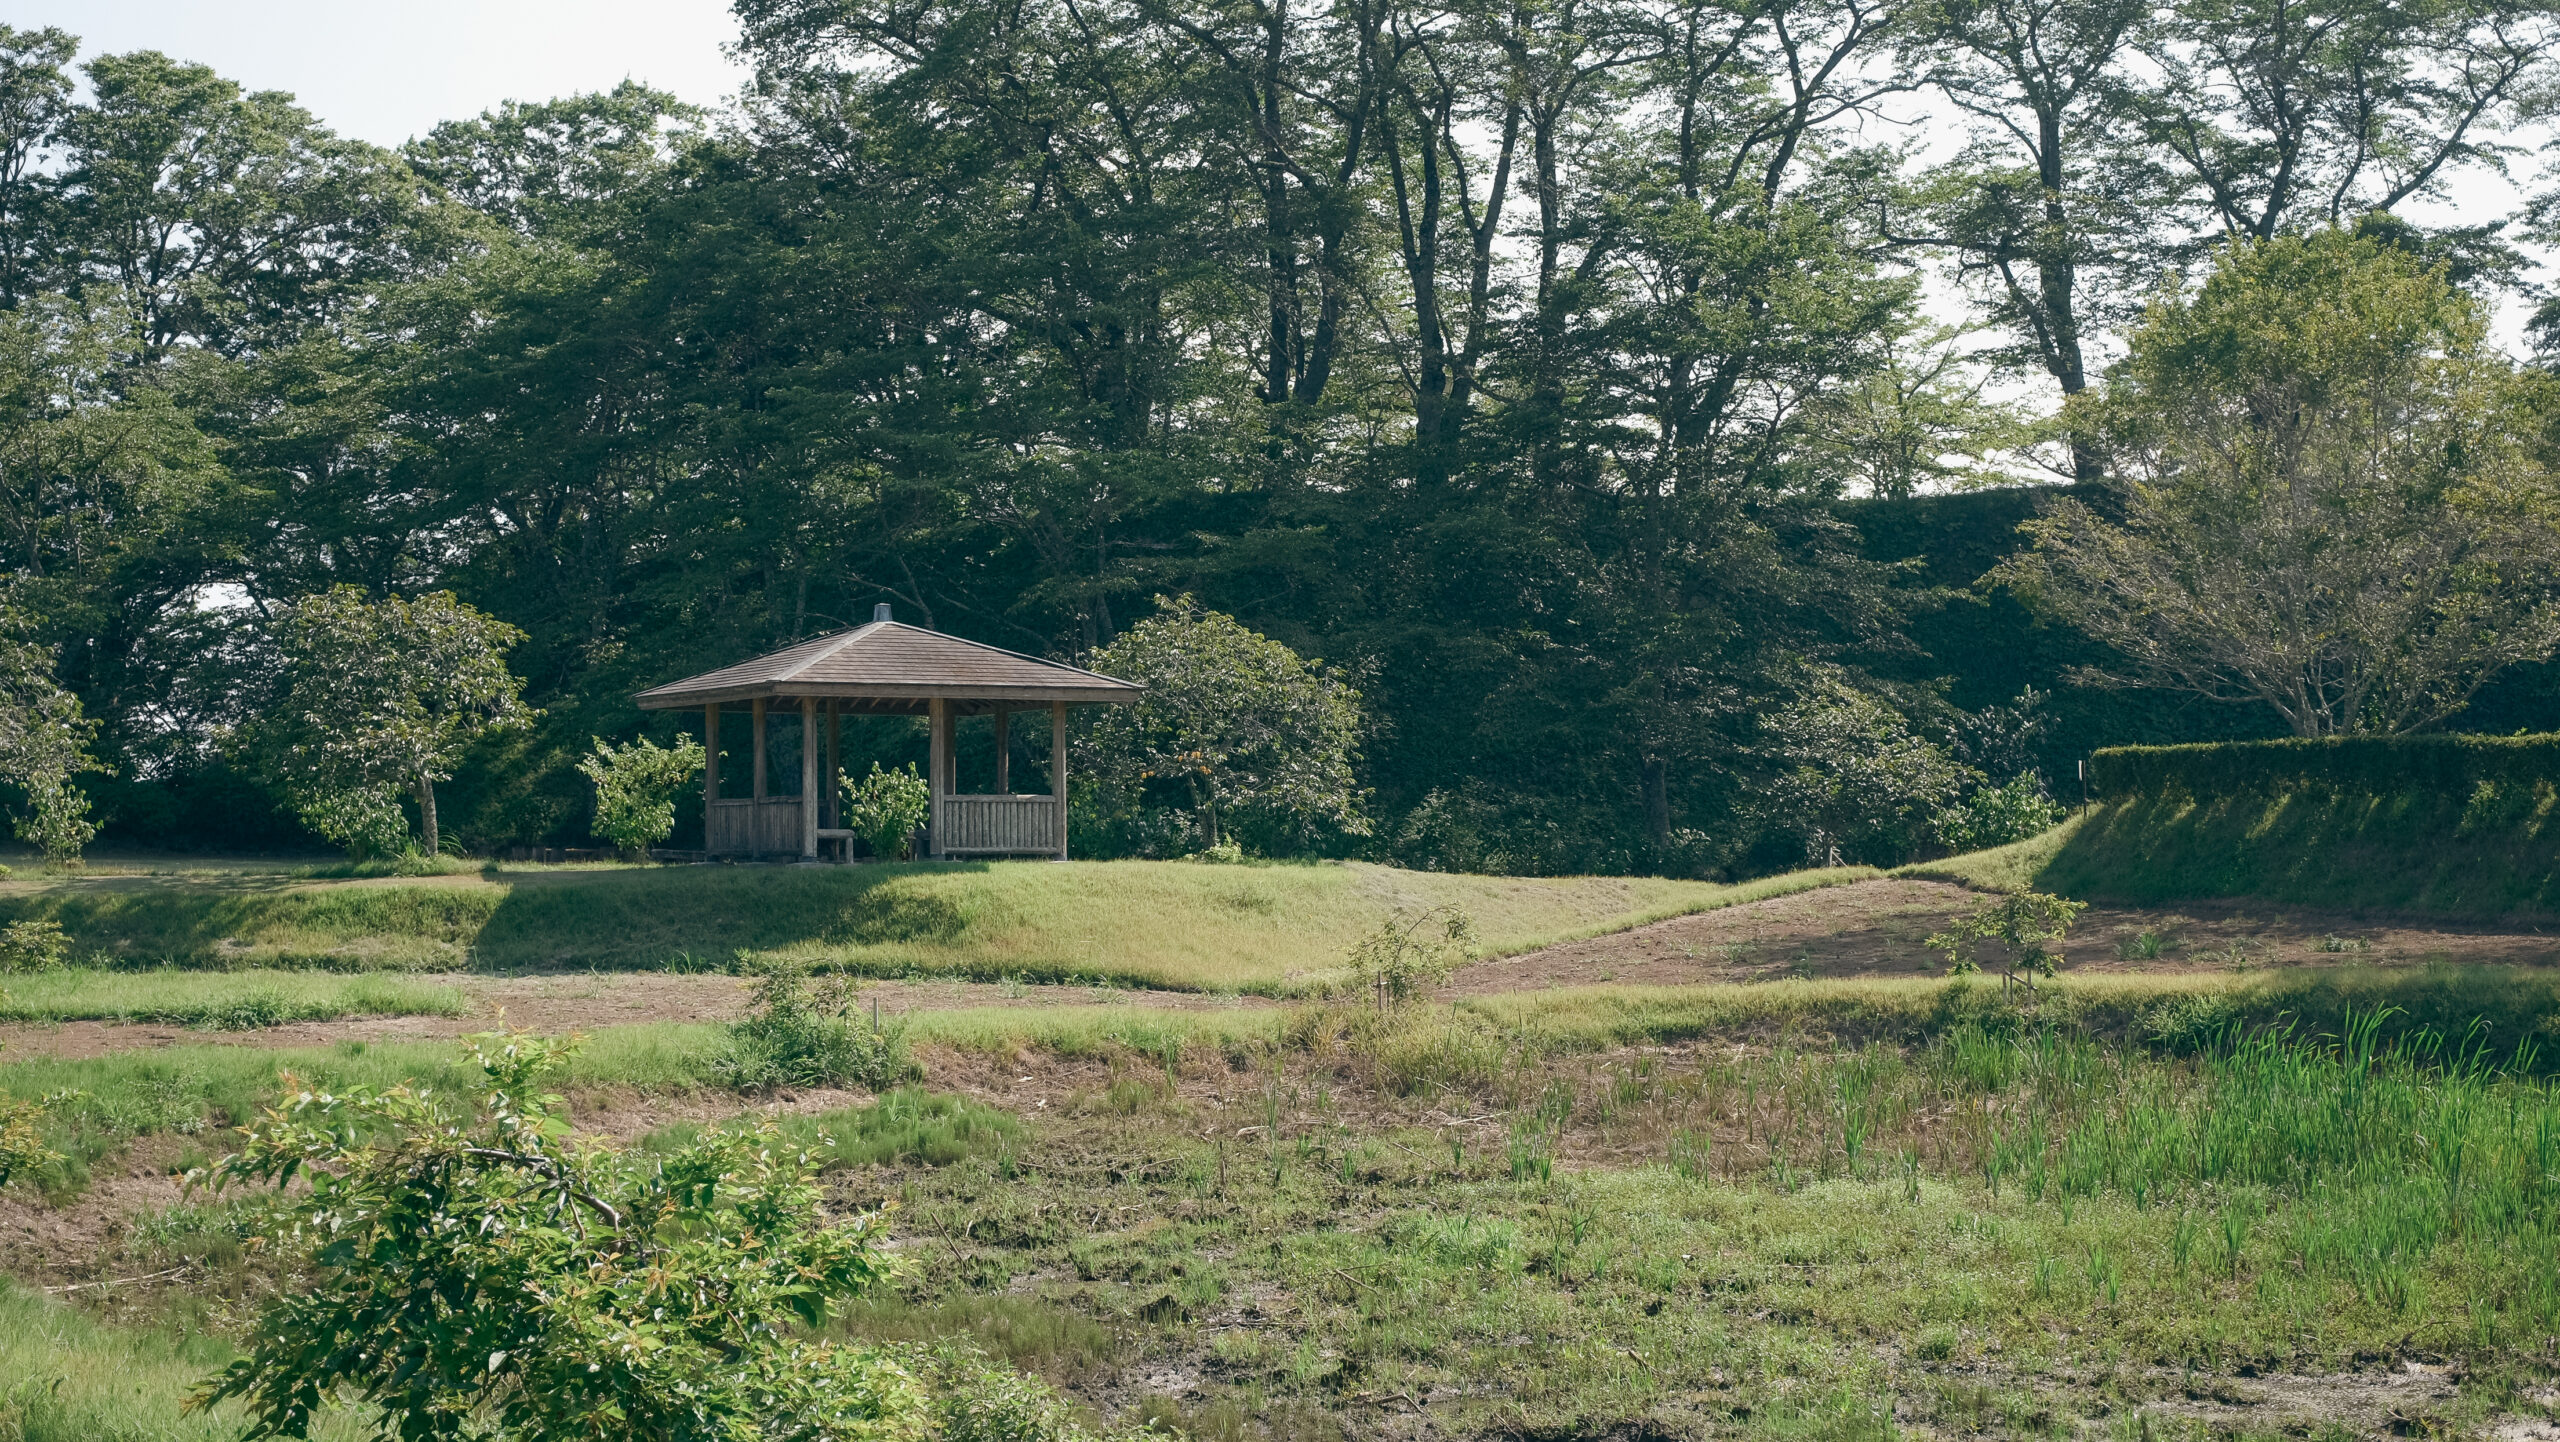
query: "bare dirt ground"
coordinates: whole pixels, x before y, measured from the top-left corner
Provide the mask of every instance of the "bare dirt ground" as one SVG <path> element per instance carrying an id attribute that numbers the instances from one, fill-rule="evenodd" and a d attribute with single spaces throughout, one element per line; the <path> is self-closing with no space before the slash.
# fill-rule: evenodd
<path id="1" fill-rule="evenodd" d="M 1942 969 L 1943 958 L 1927 949 L 1924 938 L 1981 902 L 1981 895 L 1948 883 L 1883 878 L 1694 915 L 1462 968 L 1445 994 L 1463 996 L 1611 982 L 1650 985 L 1751 982 L 1800 977 L 1916 976 Z M 2187 972 L 2248 966 L 2405 965 L 2439 962 L 2545 965 L 2560 963 L 2560 934 L 2370 917 L 2256 903 L 2189 903 L 2173 910 L 2090 906 L 2059 949 L 2069 970 L 2083 972 Z"/>

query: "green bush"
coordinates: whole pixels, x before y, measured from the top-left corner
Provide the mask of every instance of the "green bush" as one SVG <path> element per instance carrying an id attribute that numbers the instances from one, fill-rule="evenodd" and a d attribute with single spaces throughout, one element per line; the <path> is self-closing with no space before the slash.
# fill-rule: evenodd
<path id="1" fill-rule="evenodd" d="M 46 1146 L 43 1125 L 46 1110 L 38 1104 L 0 1096 L 0 1187 L 19 1176 L 36 1174 L 62 1158 Z"/>
<path id="2" fill-rule="evenodd" d="M 831 1224 L 820 1209 L 812 1159 L 777 1144 L 775 1129 L 722 1128 L 671 1155 L 639 1157 L 572 1141 L 556 1096 L 542 1094 L 568 1049 L 533 1037 L 470 1038 L 484 1079 L 461 1094 L 404 1086 L 314 1093 L 288 1078 L 283 1098 L 212 1173 L 215 1185 L 253 1185 L 273 1197 L 277 1251 L 300 1264 L 299 1280 L 262 1313 L 245 1356 L 204 1385 L 197 1400 L 246 1403 L 250 1437 L 304 1437 L 327 1401 L 365 1413 L 383 1436 L 558 1442 L 646 1437 L 766 1439 L 918 1436 L 931 1423 L 930 1399 L 912 1372 L 883 1351 L 801 1339 L 849 1297 L 881 1288 L 905 1268 L 884 1246 L 880 1213 Z"/>
<path id="3" fill-rule="evenodd" d="M 2100 797 L 2179 796 L 2201 799 L 2312 790 L 2336 794 L 2388 796 L 2418 793 L 2461 799 L 2472 797 L 2484 786 L 2527 794 L 2560 781 L 2560 734 L 2501 736 L 2442 734 L 2397 737 L 2359 736 L 2160 746 L 2113 747 L 2097 751 L 2090 760 L 2091 788 Z"/>
<path id="4" fill-rule="evenodd" d="M 926 822 L 930 809 L 930 789 L 911 765 L 898 770 L 884 770 L 875 762 L 867 776 L 842 778 L 845 826 L 865 841 L 876 858 L 895 861 L 905 857 L 914 831 Z"/>
<path id="5" fill-rule="evenodd" d="M 880 1091 L 915 1074 L 900 1024 L 880 1029 L 865 1028 L 851 1015 L 854 992 L 848 978 L 835 974 L 813 987 L 803 966 L 787 959 L 767 959 L 749 968 L 757 983 L 750 1016 L 731 1025 L 727 1048 L 714 1064 L 718 1073 L 739 1090 L 760 1091 L 783 1086 L 857 1085 Z"/>
<path id="6" fill-rule="evenodd" d="M 58 922 L 45 919 L 26 919 L 12 922 L 0 928 L 0 974 L 26 974 L 59 970 L 68 964 L 69 946 L 64 929 Z"/>
<path id="7" fill-rule="evenodd" d="M 612 841 L 623 854 L 636 857 L 669 835 L 675 822 L 671 797 L 676 789 L 701 772 L 705 762 L 705 747 L 686 736 L 670 748 L 660 748 L 644 737 L 621 749 L 595 737 L 593 753 L 580 761 L 578 769 L 596 788 L 593 834 Z"/>
<path id="8" fill-rule="evenodd" d="M 2062 818 L 2064 809 L 2050 798 L 2040 776 L 2032 770 L 2018 774 L 2004 784 L 1982 786 L 1953 806 L 1940 810 L 1934 824 L 1942 842 L 1957 852 L 1968 852 L 2022 841 L 2043 833 Z"/>

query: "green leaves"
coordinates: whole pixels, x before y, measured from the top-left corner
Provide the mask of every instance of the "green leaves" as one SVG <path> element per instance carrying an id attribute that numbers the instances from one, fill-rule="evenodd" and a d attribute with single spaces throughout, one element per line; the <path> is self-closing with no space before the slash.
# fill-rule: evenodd
<path id="1" fill-rule="evenodd" d="M 2039 973 L 2050 977 L 2059 970 L 2060 958 L 2044 950 L 2044 944 L 2064 937 L 2087 904 L 2028 890 L 1980 903 L 1973 912 L 1927 938 L 1924 944 L 1945 954 L 1951 975 L 1968 975 L 1980 971 L 1978 951 L 1983 941 L 1998 941 L 2005 946 L 2009 968 L 2013 973 Z"/>
<path id="2" fill-rule="evenodd" d="M 896 770 L 884 770 L 875 760 L 869 773 L 859 778 L 848 775 L 842 778 L 844 824 L 863 838 L 876 858 L 896 861 L 906 855 L 913 832 L 926 821 L 931 803 L 930 789 L 912 765 Z"/>
<path id="3" fill-rule="evenodd" d="M 846 1439 L 916 1435 L 928 1401 L 919 1382 L 894 1359 L 870 1349 L 804 1340 L 798 1330 L 823 1321 L 837 1303 L 893 1276 L 876 1212 L 831 1226 L 819 1214 L 812 1158 L 784 1147 L 773 1125 L 710 1130 L 669 1155 L 635 1159 L 569 1140 L 557 1096 L 540 1091 L 575 1043 L 492 1033 L 465 1042 L 487 1079 L 479 1096 L 458 1099 L 407 1086 L 324 1094 L 287 1079 L 286 1094 L 199 1185 L 275 1187 L 272 1242 L 308 1268 L 309 1285 L 275 1303 L 260 1320 L 248 1354 L 204 1387 L 198 1405 L 232 1397 L 249 1404 L 252 1437 L 303 1437 L 324 1401 L 336 1397 L 377 1413 L 386 1436 L 566 1442 L 570 1439 Z"/>
<path id="4" fill-rule="evenodd" d="M 2026 526 L 2035 546 L 1993 572 L 2036 611 L 2084 630 L 2124 659 L 2082 680 L 2168 689 L 2271 708 L 2297 736 L 2420 730 L 2457 712 L 2501 668 L 2550 656 L 2560 640 L 2560 497 L 2549 455 L 2534 443 L 2553 407 L 2546 385 L 2522 375 L 2485 343 L 2486 311 L 2433 265 L 2367 236 L 2335 231 L 2230 247 L 2204 285 L 2156 304 L 2104 405 L 2089 408 L 2126 483 L 2117 517 L 2066 499 Z"/>
<path id="5" fill-rule="evenodd" d="M 578 769 L 595 786 L 596 800 L 592 832 L 614 842 L 626 855 L 638 855 L 673 831 L 672 793 L 700 775 L 705 763 L 705 747 L 690 737 L 680 737 L 672 748 L 660 748 L 644 737 L 620 749 L 599 738 L 593 738 L 594 753 L 580 761 Z"/>
<path id="6" fill-rule="evenodd" d="M 1222 817 L 1266 848 L 1304 846 L 1330 834 L 1365 835 L 1369 829 L 1352 765 L 1363 724 L 1359 693 L 1339 674 L 1183 596 L 1092 656 L 1091 668 L 1147 685 L 1147 694 L 1134 705 L 1099 708 L 1080 749 L 1082 764 L 1096 775 L 1112 808 L 1136 812 L 1175 798 L 1189 802 L 1201 847 L 1220 843 Z"/>
<path id="7" fill-rule="evenodd" d="M 294 797 L 307 823 L 362 858 L 391 839 L 395 787 L 414 786 L 420 801 L 424 850 L 438 849 L 432 783 L 446 778 L 468 743 L 481 736 L 526 725 L 533 714 L 520 702 L 521 681 L 508 670 L 503 654 L 526 634 L 439 591 L 409 600 L 394 595 L 374 603 L 354 586 L 340 586 L 298 602 L 284 622 L 280 642 L 288 673 L 279 706 L 260 726 L 269 769 Z"/>

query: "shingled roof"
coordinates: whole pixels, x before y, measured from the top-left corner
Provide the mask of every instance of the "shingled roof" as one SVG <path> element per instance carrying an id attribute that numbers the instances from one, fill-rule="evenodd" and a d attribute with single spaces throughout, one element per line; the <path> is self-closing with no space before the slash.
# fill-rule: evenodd
<path id="1" fill-rule="evenodd" d="M 1042 702 L 1135 702 L 1145 690 L 1138 684 L 893 621 L 875 622 L 809 640 L 744 662 L 639 692 L 634 700 L 643 709 L 670 709 L 757 698 L 800 697 L 841 698 L 855 711 L 891 714 L 922 714 L 931 700 L 948 700 L 962 714 L 992 710 L 995 706 Z"/>

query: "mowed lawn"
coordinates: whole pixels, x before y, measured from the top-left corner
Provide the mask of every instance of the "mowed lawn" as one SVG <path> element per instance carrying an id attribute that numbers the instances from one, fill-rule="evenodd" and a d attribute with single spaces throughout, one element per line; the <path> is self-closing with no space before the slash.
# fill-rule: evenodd
<path id="1" fill-rule="evenodd" d="M 1339 975 L 1350 947 L 1389 918 L 1452 905 L 1472 917 L 1485 954 L 1503 954 L 1697 911 L 1874 875 L 1863 867 L 1804 872 L 1735 885 L 1645 877 L 1504 878 L 1412 872 L 1359 863 L 1230 866 L 1123 861 L 835 867 L 691 866 L 476 874 L 403 880 L 328 881 L 260 874 L 26 878 L 0 884 L 0 920 L 53 919 L 65 926 L 82 961 L 118 967 L 543 970 L 726 968 L 743 955 L 785 955 L 871 975 L 933 974 L 1032 981 L 1103 980 L 1176 989 L 1291 993 L 1319 989 Z"/>

